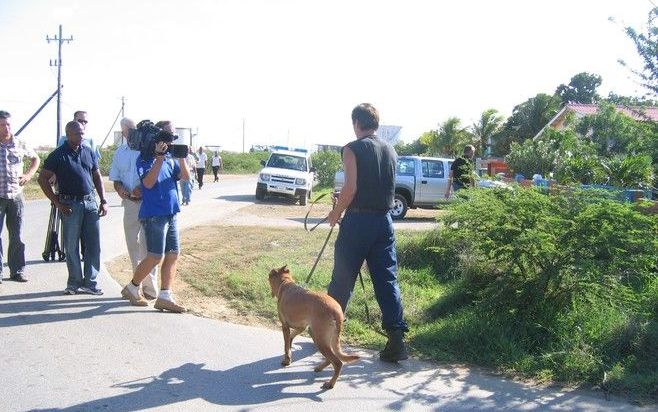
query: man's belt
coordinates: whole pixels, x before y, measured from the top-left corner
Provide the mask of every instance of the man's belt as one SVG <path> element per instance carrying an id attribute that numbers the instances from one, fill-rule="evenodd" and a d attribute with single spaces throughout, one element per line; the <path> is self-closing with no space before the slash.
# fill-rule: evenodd
<path id="1" fill-rule="evenodd" d="M 380 214 L 384 214 L 388 213 L 390 209 L 383 209 L 365 208 L 351 207 L 347 209 L 347 212 L 360 213 Z"/>
<path id="2" fill-rule="evenodd" d="M 64 200 L 83 201 L 90 201 L 95 199 L 95 195 L 92 191 L 92 193 L 85 195 L 76 195 L 60 194 L 58 195 L 60 200 Z"/>

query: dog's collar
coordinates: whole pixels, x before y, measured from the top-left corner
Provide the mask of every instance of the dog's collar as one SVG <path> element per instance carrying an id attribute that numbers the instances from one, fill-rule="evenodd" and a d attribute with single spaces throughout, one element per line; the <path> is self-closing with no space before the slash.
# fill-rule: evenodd
<path id="1" fill-rule="evenodd" d="M 282 286 L 286 285 L 284 284 L 293 283 L 290 281 L 283 281 L 279 284 L 276 295 L 277 296 L 277 300 L 280 300 L 280 296 L 282 291 Z"/>

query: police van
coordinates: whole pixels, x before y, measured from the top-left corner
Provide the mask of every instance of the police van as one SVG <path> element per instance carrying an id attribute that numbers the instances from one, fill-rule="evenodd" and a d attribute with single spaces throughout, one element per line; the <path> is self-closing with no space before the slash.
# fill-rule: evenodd
<path id="1" fill-rule="evenodd" d="M 307 205 L 308 200 L 311 198 L 314 175 L 316 169 L 312 166 L 310 153 L 305 149 L 296 149 L 278 146 L 274 146 L 270 148 L 272 151 L 267 161 L 260 161 L 264 168 L 259 172 L 255 196 L 257 200 L 262 200 L 269 196 L 287 197 L 297 199 L 302 206 Z"/>

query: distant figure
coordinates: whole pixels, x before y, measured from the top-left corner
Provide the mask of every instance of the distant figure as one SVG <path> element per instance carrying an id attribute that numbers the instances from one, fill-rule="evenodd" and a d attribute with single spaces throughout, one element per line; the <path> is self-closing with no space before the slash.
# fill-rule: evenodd
<path id="1" fill-rule="evenodd" d="M 73 121 L 80 123 L 85 131 L 88 123 L 86 111 L 74 111 Z M 84 137 L 82 144 L 83 144 L 91 148 L 98 161 L 100 161 L 101 157 L 101 153 L 98 146 L 96 146 L 93 139 L 88 137 Z M 58 142 L 58 147 L 62 145 L 67 142 L 67 136 L 61 136 Z"/>
<path id="2" fill-rule="evenodd" d="M 201 189 L 203 185 L 203 178 L 205 173 L 205 169 L 207 161 L 207 156 L 202 146 L 200 146 L 198 150 L 196 170 L 197 172 L 197 177 L 199 189 Z"/>
<path id="3" fill-rule="evenodd" d="M 138 215 L 142 203 L 141 182 L 137 170 L 136 162 L 140 153 L 139 148 L 140 142 L 136 140 L 134 135 L 130 134 L 130 130 L 135 128 L 135 122 L 128 118 L 123 118 L 120 123 L 122 135 L 126 142 L 117 148 L 110 167 L 109 178 L 113 182 L 115 190 L 122 200 L 122 205 L 124 210 L 123 221 L 125 240 L 133 271 L 146 256 L 146 235 L 140 223 Z M 159 290 L 157 276 L 158 270 L 156 266 L 144 280 L 141 285 L 144 298 L 150 300 L 156 299 Z"/>
<path id="4" fill-rule="evenodd" d="M 82 144 L 85 132 L 82 124 L 76 121 L 71 121 L 66 126 L 67 143 L 51 152 L 46 159 L 38 179 L 39 184 L 45 195 L 62 214 L 63 240 L 65 250 L 68 273 L 67 285 L 64 294 L 71 295 L 81 293 L 97 295 L 104 294 L 97 284 L 97 277 L 100 270 L 100 233 L 99 216 L 105 216 L 108 210 L 102 178 L 98 166 L 98 161 L 90 147 Z M 84 272 L 81 265 L 79 246 L 81 240 L 85 243 Z M 50 182 L 51 176 L 56 176 L 60 193 L 54 194 Z M 96 202 L 96 192 L 100 198 L 100 205 Z"/>
<path id="5" fill-rule="evenodd" d="M 222 166 L 222 159 L 217 150 L 213 155 L 212 160 L 212 169 L 214 177 L 214 182 L 219 182 L 218 173 Z"/>
<path id="6" fill-rule="evenodd" d="M 475 187 L 475 180 L 473 176 L 474 170 L 473 158 L 474 160 L 475 149 L 473 145 L 466 145 L 463 150 L 463 156 L 458 157 L 452 164 L 450 169 L 448 183 L 445 194 L 445 198 L 449 198 L 451 195 L 451 190 L 455 192 L 466 187 Z"/>
<path id="7" fill-rule="evenodd" d="M 189 171 L 189 175 L 188 179 L 181 178 L 180 182 L 182 195 L 182 205 L 189 205 L 191 199 L 191 195 L 193 188 L 194 171 L 196 168 L 196 160 L 193 154 L 189 153 L 185 160 Z"/>
<path id="8" fill-rule="evenodd" d="M 25 264 L 25 245 L 22 240 L 22 228 L 24 220 L 24 198 L 22 193 L 24 185 L 31 180 L 37 170 L 40 163 L 39 157 L 28 143 L 12 134 L 11 125 L 11 115 L 5 111 L 0 111 L 0 232 L 6 222 L 9 242 L 7 262 L 10 272 L 10 279 L 19 282 L 27 282 L 27 278 L 24 272 Z M 2 272 L 3 248 L 0 239 L 0 273 Z M 30 158 L 30 166 L 24 174 L 24 166 L 23 159 Z M 2 283 L 2 276 L 0 276 L 0 283 Z"/>

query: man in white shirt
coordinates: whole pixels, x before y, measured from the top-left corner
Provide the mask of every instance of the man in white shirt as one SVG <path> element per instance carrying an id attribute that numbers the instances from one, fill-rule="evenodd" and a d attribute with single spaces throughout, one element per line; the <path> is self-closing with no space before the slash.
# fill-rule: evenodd
<path id="1" fill-rule="evenodd" d="M 218 173 L 222 165 L 222 161 L 221 156 L 220 156 L 218 151 L 216 151 L 213 156 L 212 159 L 212 169 L 214 177 L 214 182 L 219 182 Z"/>
<path id="2" fill-rule="evenodd" d="M 132 141 L 129 131 L 135 128 L 135 124 L 131 119 L 123 118 L 120 123 L 123 136 L 127 142 L 118 147 L 113 158 L 108 178 L 113 182 L 115 190 L 121 198 L 124 209 L 124 232 L 128 251 L 134 273 L 137 265 L 147 256 L 146 241 L 138 215 L 142 201 L 140 178 L 137 173 L 136 160 L 140 153 L 138 149 L 139 142 Z M 147 300 L 154 300 L 158 295 L 159 290 L 157 277 L 158 267 L 156 266 L 142 282 L 142 293 Z"/>
<path id="3" fill-rule="evenodd" d="M 198 150 L 197 159 L 197 165 L 196 167 L 198 184 L 200 190 L 203 185 L 203 177 L 205 173 L 205 169 L 207 161 L 207 156 L 201 145 Z"/>

